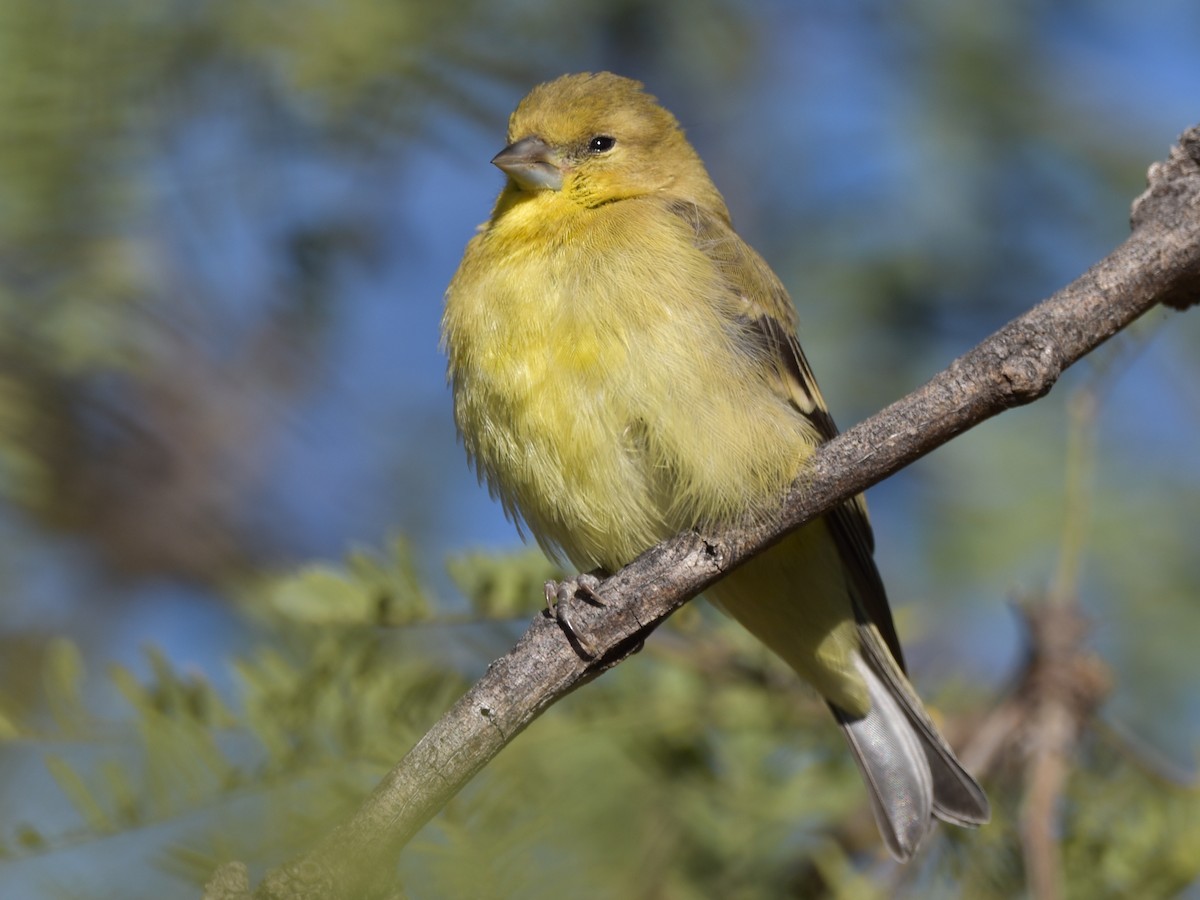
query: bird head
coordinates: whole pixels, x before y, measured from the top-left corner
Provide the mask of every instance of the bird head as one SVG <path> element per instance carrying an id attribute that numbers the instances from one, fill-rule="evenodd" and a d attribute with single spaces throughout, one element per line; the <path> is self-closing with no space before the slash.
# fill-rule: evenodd
<path id="1" fill-rule="evenodd" d="M 510 117 L 507 146 L 491 161 L 510 177 L 509 190 L 528 193 L 555 192 L 564 201 L 590 208 L 632 197 L 663 193 L 725 208 L 703 165 L 673 115 L 642 89 L 641 83 L 606 72 L 566 75 L 533 88 Z"/>

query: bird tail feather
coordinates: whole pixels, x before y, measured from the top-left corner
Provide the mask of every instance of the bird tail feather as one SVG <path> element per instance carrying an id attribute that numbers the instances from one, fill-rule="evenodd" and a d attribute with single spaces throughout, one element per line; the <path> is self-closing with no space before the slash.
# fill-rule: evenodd
<path id="1" fill-rule="evenodd" d="M 866 683 L 871 705 L 864 716 L 853 716 L 830 703 L 867 784 L 877 825 L 891 853 L 902 862 L 911 858 L 932 827 L 935 818 L 957 825 L 970 827 L 985 824 L 991 816 L 988 801 L 979 784 L 963 769 L 873 627 L 860 625 L 860 652 L 855 658 L 856 667 Z"/>

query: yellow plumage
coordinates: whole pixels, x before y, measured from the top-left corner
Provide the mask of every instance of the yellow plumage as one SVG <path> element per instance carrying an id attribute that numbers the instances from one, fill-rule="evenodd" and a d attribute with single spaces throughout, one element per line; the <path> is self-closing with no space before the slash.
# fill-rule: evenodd
<path id="1" fill-rule="evenodd" d="M 469 455 L 510 514 L 524 521 L 543 548 L 582 569 L 615 570 L 655 543 L 695 525 L 728 523 L 774 506 L 819 442 L 836 433 L 795 337 L 794 311 L 785 290 L 764 261 L 734 233 L 725 204 L 674 118 L 631 80 L 604 74 L 566 76 L 535 88 L 511 116 L 508 147 L 494 161 L 510 175 L 489 221 L 470 243 L 447 293 L 443 329 L 458 425 Z M 986 800 L 933 729 L 901 672 L 899 647 L 874 563 L 865 505 L 858 499 L 801 530 L 726 579 L 710 592 L 726 610 L 782 657 L 831 703 L 865 773 L 884 835 L 896 855 L 910 856 L 935 815 L 966 825 L 987 820 Z"/>

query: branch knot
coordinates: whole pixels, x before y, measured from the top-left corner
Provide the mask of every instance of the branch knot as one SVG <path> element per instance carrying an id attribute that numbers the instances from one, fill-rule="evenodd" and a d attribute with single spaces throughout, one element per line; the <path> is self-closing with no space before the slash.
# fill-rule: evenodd
<path id="1" fill-rule="evenodd" d="M 1020 355 L 1004 361 L 997 374 L 997 378 L 1002 381 L 1004 391 L 1011 399 L 1012 405 L 1021 405 L 1034 401 L 1047 393 L 1057 379 L 1057 371 L 1045 357 L 1050 354 L 1044 353 L 1037 357 L 1026 355 Z"/>

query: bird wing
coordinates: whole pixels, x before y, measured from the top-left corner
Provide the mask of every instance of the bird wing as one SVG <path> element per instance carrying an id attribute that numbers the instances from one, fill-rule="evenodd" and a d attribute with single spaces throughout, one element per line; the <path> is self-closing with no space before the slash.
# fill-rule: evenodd
<path id="1" fill-rule="evenodd" d="M 693 228 L 695 246 L 709 258 L 740 301 L 736 306 L 742 310 L 735 325 L 748 353 L 769 368 L 771 383 L 824 443 L 839 434 L 797 338 L 797 320 L 794 306 L 781 282 L 762 258 L 737 235 L 726 217 L 689 201 L 671 201 L 667 209 Z M 903 671 L 905 665 L 883 584 L 873 558 L 874 538 L 863 495 L 857 495 L 826 514 L 826 523 L 836 543 L 850 581 L 859 616 L 876 626 Z"/>

